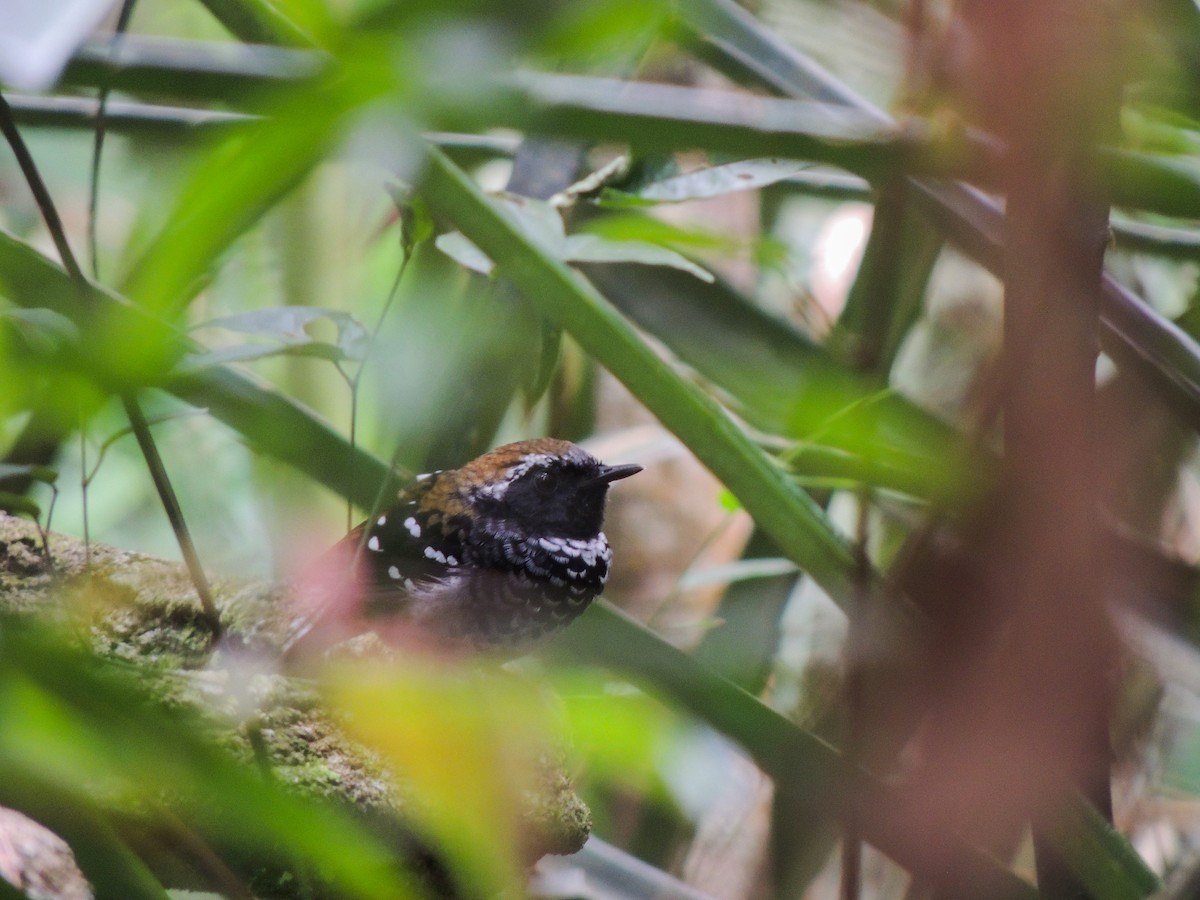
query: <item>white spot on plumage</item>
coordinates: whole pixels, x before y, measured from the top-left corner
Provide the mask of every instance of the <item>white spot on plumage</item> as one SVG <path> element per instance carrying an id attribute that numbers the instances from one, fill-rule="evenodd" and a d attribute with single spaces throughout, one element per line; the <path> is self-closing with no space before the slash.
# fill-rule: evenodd
<path id="1" fill-rule="evenodd" d="M 415 584 L 411 578 L 404 578 L 403 582 L 405 589 L 411 591 L 415 588 Z"/>
<path id="2" fill-rule="evenodd" d="M 398 580 L 401 576 L 400 571 L 398 567 L 393 565 L 388 568 L 388 576 L 394 580 Z"/>
<path id="3" fill-rule="evenodd" d="M 411 536 L 420 538 L 421 530 L 420 526 L 414 516 L 410 516 L 403 521 L 404 526 Z"/>
<path id="4" fill-rule="evenodd" d="M 372 536 L 369 540 L 367 545 L 369 550 L 376 552 L 379 552 L 381 548 L 380 542 L 378 536 Z"/>
<path id="5" fill-rule="evenodd" d="M 380 515 L 377 520 L 377 526 L 382 527 L 386 525 L 387 519 L 386 515 Z"/>
<path id="6" fill-rule="evenodd" d="M 454 556 L 448 555 L 445 558 L 446 564 L 456 568 L 459 564 L 459 561 Z"/>

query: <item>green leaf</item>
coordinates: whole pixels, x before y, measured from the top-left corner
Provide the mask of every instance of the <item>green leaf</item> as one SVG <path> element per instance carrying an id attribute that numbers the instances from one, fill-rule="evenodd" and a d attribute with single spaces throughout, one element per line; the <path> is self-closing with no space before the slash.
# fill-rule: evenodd
<path id="1" fill-rule="evenodd" d="M 742 245 L 737 238 L 713 231 L 681 226 L 650 215 L 639 213 L 620 212 L 591 217 L 579 223 L 579 233 L 597 234 L 611 240 L 621 241 L 632 240 L 667 246 L 729 251 Z"/>
<path id="2" fill-rule="evenodd" d="M 46 466 L 31 464 L 16 464 L 0 462 L 0 481 L 14 477 L 27 478 L 47 484 L 54 484 L 57 480 L 59 474 L 57 470 Z"/>
<path id="3" fill-rule="evenodd" d="M 689 273 L 702 281 L 712 283 L 715 277 L 705 269 L 678 253 L 662 246 L 641 241 L 613 241 L 594 234 L 578 234 L 566 237 L 564 249 L 564 261 L 571 262 L 613 263 L 620 262 L 667 266 Z"/>
<path id="4" fill-rule="evenodd" d="M 565 230 L 562 215 L 557 208 L 546 201 L 509 193 L 505 193 L 498 196 L 499 208 L 507 215 L 515 226 L 528 238 L 557 259 L 564 258 Z"/>
<path id="5" fill-rule="evenodd" d="M 277 341 L 280 346 L 248 344 L 206 351 L 186 357 L 181 368 L 192 369 L 227 362 L 242 362 L 274 355 L 308 356 L 337 362 L 364 359 L 370 338 L 363 325 L 350 313 L 317 307 L 283 306 L 223 317 L 198 324 L 191 329 L 219 328 Z M 331 343 L 313 338 L 312 330 L 321 321 L 331 322 L 337 329 L 336 341 Z"/>
<path id="6" fill-rule="evenodd" d="M 616 205 L 620 193 L 644 201 L 674 203 L 710 198 L 734 192 L 759 189 L 786 179 L 813 166 L 809 163 L 771 158 L 748 160 L 703 168 L 696 171 L 646 183 L 631 193 L 615 192 L 608 205 Z"/>
<path id="7" fill-rule="evenodd" d="M 35 519 L 40 519 L 42 510 L 40 506 L 34 501 L 25 496 L 8 492 L 0 491 L 0 508 L 8 511 L 27 515 Z"/>
<path id="8" fill-rule="evenodd" d="M 571 629 L 566 629 L 546 652 L 570 665 L 597 664 L 616 670 L 671 701 L 742 745 L 762 770 L 776 780 L 777 788 L 797 798 L 797 811 L 810 829 L 820 829 L 847 798 L 867 810 L 889 802 L 889 787 L 858 770 L 847 771 L 842 755 L 826 741 L 793 722 L 732 682 L 719 676 L 612 605 L 603 601 L 593 604 Z M 978 889 L 980 896 L 1035 900 L 1037 891 L 989 854 L 960 841 L 954 850 L 956 862 L 970 868 L 963 881 Z M 863 837 L 918 874 L 929 861 L 912 858 L 901 839 L 887 828 L 875 829 L 880 819 L 869 815 L 862 818 Z"/>
<path id="9" fill-rule="evenodd" d="M 397 476 L 385 462 L 360 447 L 351 447 L 345 437 L 310 410 L 255 377 L 220 365 L 197 371 L 173 374 L 162 386 L 192 406 L 208 408 L 215 417 L 243 435 L 255 448 L 291 465 L 363 507 L 369 507 L 381 489 L 392 490 Z M 199 349 L 172 327 L 146 314 L 121 296 L 98 288 L 84 296 L 63 269 L 31 246 L 0 229 L 0 287 L 14 302 L 34 304 L 54 297 L 61 314 L 116 319 L 122 332 L 141 331 L 146 341 L 138 347 L 152 359 L 135 376 L 161 378 L 157 360 L 170 353 L 172 347 Z M 75 363 L 93 378 L 126 384 L 129 348 L 87 343 Z M 89 350 L 104 354 L 94 358 Z"/>
<path id="10" fill-rule="evenodd" d="M 14 327 L 37 352 L 49 354 L 61 351 L 79 345 L 81 338 L 80 330 L 71 319 L 51 309 L 36 307 L 0 309 L 0 319 L 12 323 Z"/>
<path id="11" fill-rule="evenodd" d="M 270 860 L 281 852 L 309 862 L 338 888 L 339 895 L 383 898 L 411 896 L 397 858 L 378 837 L 345 812 L 295 796 L 205 737 L 211 729 L 198 714 L 186 707 L 165 708 L 146 682 L 145 675 L 94 657 L 32 622 L 0 617 L 0 764 L 5 772 L 0 801 L 19 793 L 26 804 L 39 804 L 44 812 L 70 822 L 61 810 L 95 810 L 97 795 L 124 808 L 132 800 L 151 813 L 164 802 L 194 830 Z"/>
<path id="12" fill-rule="evenodd" d="M 448 232 L 437 237 L 434 243 L 437 248 L 465 268 L 485 276 L 491 276 L 495 264 L 485 254 L 460 232 Z"/>
<path id="13" fill-rule="evenodd" d="M 342 133 L 350 114 L 380 91 L 380 71 L 371 65 L 376 57 L 363 52 L 363 58 L 346 63 L 338 77 L 318 81 L 274 109 L 272 117 L 248 126 L 204 156 L 191 174 L 164 227 L 130 271 L 121 291 L 153 313 L 172 317 L 188 303 L 220 255 L 320 161 Z"/>
<path id="14" fill-rule="evenodd" d="M 672 267 L 688 273 L 703 281 L 712 282 L 713 275 L 677 252 L 667 248 L 643 241 L 614 241 L 595 234 L 580 234 L 565 236 L 545 227 L 543 217 L 526 217 L 524 212 L 516 212 L 515 221 L 520 222 L 525 233 L 555 259 L 571 263 L 634 263 Z M 494 266 L 489 257 L 459 231 L 440 235 L 435 242 L 438 249 L 471 271 L 487 276 L 493 274 Z M 558 213 L 546 204 L 541 204 L 557 217 Z"/>

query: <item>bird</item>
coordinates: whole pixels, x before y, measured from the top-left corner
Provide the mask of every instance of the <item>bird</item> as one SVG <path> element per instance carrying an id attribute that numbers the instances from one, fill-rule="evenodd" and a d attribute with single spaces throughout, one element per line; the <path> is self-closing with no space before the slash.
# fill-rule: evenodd
<path id="1" fill-rule="evenodd" d="M 551 437 L 504 444 L 457 468 L 421 474 L 400 491 L 393 504 L 350 531 L 323 559 L 315 590 L 310 588 L 284 649 L 285 659 L 309 657 L 359 633 L 373 630 L 388 644 L 415 643 L 439 650 L 517 655 L 569 625 L 601 594 L 611 569 L 612 552 L 602 528 L 609 485 L 642 471 L 640 465 L 606 465 L 574 443 Z"/>

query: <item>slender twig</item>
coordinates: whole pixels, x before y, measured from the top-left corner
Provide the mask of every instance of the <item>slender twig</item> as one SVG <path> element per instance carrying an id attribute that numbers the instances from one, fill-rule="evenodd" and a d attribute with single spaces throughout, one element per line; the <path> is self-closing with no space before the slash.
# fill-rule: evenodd
<path id="1" fill-rule="evenodd" d="M 399 288 L 414 251 L 406 242 L 403 257 L 382 310 L 371 333 L 361 361 L 350 383 L 351 397 L 350 450 L 352 459 L 357 448 L 356 439 L 357 411 L 359 387 L 367 362 L 374 348 L 386 317 L 398 294 Z M 373 521 L 381 506 L 390 480 L 384 479 L 369 511 L 368 521 Z M 356 550 L 355 564 L 363 550 L 369 534 L 369 529 L 365 529 Z M 399 453 L 398 446 L 392 456 L 389 472 L 394 471 Z M 352 526 L 352 501 L 348 500 L 348 531 Z"/>
<path id="2" fill-rule="evenodd" d="M 92 275 L 94 279 L 99 280 L 97 239 L 98 193 L 100 166 L 107 125 L 106 111 L 111 88 L 108 80 L 104 80 L 99 87 L 90 175 L 89 194 L 88 239 Z M 117 19 L 112 40 L 109 46 L 110 53 L 115 56 L 120 45 L 122 36 L 127 28 L 136 0 L 124 0 Z"/>
<path id="3" fill-rule="evenodd" d="M 173 488 L 158 453 L 144 416 L 134 395 L 128 391 L 121 393 L 122 401 L 175 534 L 215 642 L 221 633 L 220 621 L 207 579 L 200 564 Z M 85 298 L 93 288 L 81 269 L 69 245 L 62 223 L 52 199 L 32 157 L 14 122 L 11 111 L 4 97 L 0 93 L 0 129 L 10 146 L 58 251 L 65 268 Z"/>
<path id="4" fill-rule="evenodd" d="M 856 492 L 857 514 L 854 551 L 856 590 L 855 604 L 851 612 L 844 652 L 844 708 L 843 751 L 848 771 L 855 771 L 862 763 L 864 729 L 866 725 L 864 704 L 865 700 L 864 667 L 869 651 L 872 592 L 869 547 L 869 530 L 872 493 L 868 484 L 862 484 Z M 848 810 L 843 825 L 841 852 L 840 900 L 859 900 L 861 889 L 862 848 L 863 841 L 860 824 L 854 811 Z"/>
<path id="5" fill-rule="evenodd" d="M 88 424 L 82 403 L 80 403 L 79 417 L 80 480 L 83 534 L 85 553 L 85 570 L 90 570 L 91 561 L 90 520 L 88 502 L 88 492 L 90 481 L 88 470 L 87 444 Z"/>
<path id="6" fill-rule="evenodd" d="M 85 288 L 89 285 L 67 241 L 61 219 L 26 144 L 17 129 L 9 106 L 4 96 L 0 93 L 0 131 L 9 144 L 42 216 L 64 267 L 75 282 Z"/>
<path id="7" fill-rule="evenodd" d="M 234 873 L 201 835 L 169 809 L 159 808 L 158 813 L 158 822 L 163 831 L 162 837 L 172 842 L 177 850 L 181 851 L 213 888 L 220 891 L 221 895 L 232 900 L 254 900 L 254 896 L 238 875 Z"/>
<path id="8" fill-rule="evenodd" d="M 207 578 L 201 565 L 175 493 L 170 481 L 142 410 L 133 393 L 125 392 L 121 394 L 122 402 L 172 528 L 197 593 L 207 622 L 212 632 L 214 641 L 220 637 L 223 629 Z"/>

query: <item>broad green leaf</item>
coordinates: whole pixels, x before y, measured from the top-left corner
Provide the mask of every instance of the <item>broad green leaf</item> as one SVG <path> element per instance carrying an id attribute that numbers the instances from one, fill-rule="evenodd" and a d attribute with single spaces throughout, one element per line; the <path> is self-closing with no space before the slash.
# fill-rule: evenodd
<path id="1" fill-rule="evenodd" d="M 710 198 L 733 192 L 758 189 L 781 181 L 812 167 L 810 163 L 769 158 L 743 161 L 708 167 L 645 184 L 629 194 L 617 189 L 609 189 L 601 198 L 602 205 L 618 206 L 629 197 L 643 203 L 647 201 L 673 203 Z"/>
<path id="2" fill-rule="evenodd" d="M 254 343 L 240 344 L 186 355 L 176 368 L 175 375 L 186 375 L 209 367 L 231 363 L 243 363 L 268 358 L 283 356 L 321 359 L 337 363 L 349 358 L 335 345 L 317 341 L 300 344 L 272 345 Z"/>
<path id="3" fill-rule="evenodd" d="M 561 212 L 547 201 L 506 193 L 498 196 L 499 208 L 509 216 L 511 220 L 524 235 L 558 260 L 564 257 L 565 230 Z"/>
<path id="4" fill-rule="evenodd" d="M 588 218 L 579 224 L 579 233 L 597 234 L 610 240 L 624 240 L 643 241 L 658 245 L 724 251 L 736 250 L 741 244 L 738 238 L 714 231 L 677 225 L 653 216 L 640 213 L 619 212 Z"/>
<path id="5" fill-rule="evenodd" d="M 276 345 L 252 343 L 207 350 L 188 355 L 181 363 L 179 371 L 189 371 L 221 363 L 240 362 L 280 355 L 313 357 L 336 362 L 362 360 L 370 340 L 366 330 L 354 316 L 346 312 L 314 307 L 286 306 L 261 310 L 214 319 L 194 326 L 192 330 L 218 328 L 276 341 Z M 333 324 L 338 332 L 334 343 L 316 339 L 311 332 L 321 320 Z"/>
<path id="6" fill-rule="evenodd" d="M 0 321 L 10 322 L 26 341 L 34 345 L 43 353 L 52 353 L 79 345 L 81 341 L 81 332 L 72 320 L 58 312 L 46 308 L 30 307 L 24 308 L 0 309 Z"/>
<path id="7" fill-rule="evenodd" d="M 170 317 L 178 313 L 189 301 L 222 252 L 304 177 L 333 148 L 356 109 L 380 93 L 382 70 L 372 65 L 380 60 L 364 51 L 361 58 L 334 77 L 318 81 L 276 108 L 270 118 L 248 126 L 200 159 L 164 227 L 132 269 L 121 290 L 149 311 Z M 397 156 L 403 156 L 403 147 L 396 147 Z"/>
<path id="8" fill-rule="evenodd" d="M 533 240 L 548 236 L 555 239 L 542 247 L 555 258 L 567 263 L 634 263 L 672 267 L 689 273 L 702 281 L 711 282 L 714 278 L 707 270 L 671 249 L 643 241 L 616 241 L 594 234 L 579 234 L 562 237 L 550 235 L 536 227 L 525 231 Z M 435 242 L 438 249 L 468 269 L 489 277 L 495 269 L 492 261 L 474 244 L 460 232 L 451 232 L 439 236 Z"/>
<path id="9" fill-rule="evenodd" d="M 410 896 L 395 855 L 348 814 L 292 795 L 206 738 L 209 729 L 194 710 L 157 705 L 144 677 L 115 664 L 105 662 L 67 644 L 40 626 L 4 617 L 0 631 L 0 761 L 6 773 L 0 799 L 22 791 L 29 802 L 47 793 L 83 811 L 93 808 L 99 796 L 110 802 L 139 801 L 151 810 L 165 799 L 201 834 L 211 832 L 271 859 L 282 850 L 314 865 L 315 869 L 353 896 L 384 898 Z"/>
<path id="10" fill-rule="evenodd" d="M 675 251 L 658 245 L 640 241 L 613 241 L 594 234 L 579 234 L 566 237 L 564 260 L 568 262 L 591 263 L 610 263 L 619 262 L 666 266 L 684 271 L 705 282 L 713 282 L 714 275 Z"/>
<path id="11" fill-rule="evenodd" d="M 208 408 L 214 416 L 244 436 L 253 447 L 291 465 L 363 507 L 370 507 L 380 490 L 397 476 L 383 460 L 359 447 L 351 447 L 345 437 L 309 409 L 254 376 L 221 365 L 186 374 L 176 373 L 165 382 L 164 388 L 195 407 Z M 147 315 L 120 295 L 98 289 L 83 296 L 60 266 L 26 243 L 0 229 L 0 290 L 17 303 L 33 306 L 55 297 L 58 312 L 71 318 L 92 315 L 127 317 L 146 335 L 146 346 L 155 348 L 153 356 L 163 355 L 163 348 L 199 349 L 173 327 Z M 104 381 L 110 377 L 122 384 L 129 373 L 120 367 L 128 363 L 120 347 L 92 347 L 89 342 L 83 349 L 107 354 L 96 359 L 86 352 L 74 362 L 93 378 Z M 145 364 L 155 383 L 164 377 L 158 363 Z M 132 326 L 121 325 L 121 330 L 128 332 Z"/>

